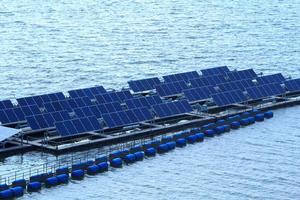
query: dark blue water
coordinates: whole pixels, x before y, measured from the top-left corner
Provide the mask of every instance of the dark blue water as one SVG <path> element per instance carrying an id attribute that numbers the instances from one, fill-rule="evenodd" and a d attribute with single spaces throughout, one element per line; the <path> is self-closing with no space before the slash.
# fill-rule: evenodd
<path id="1" fill-rule="evenodd" d="M 278 72 L 300 78 L 300 2 L 295 0 L 277 1 L 256 1 L 252 0 L 228 1 L 173 0 L 159 1 L 150 0 L 122 1 L 96 1 L 90 0 L 76 1 L 10 1 L 2 0 L 0 4 L 0 99 L 58 91 L 62 91 L 94 85 L 103 85 L 107 88 L 123 88 L 128 80 L 155 76 L 221 65 L 228 65 L 240 69 L 252 67 L 258 72 L 271 73 Z M 77 183 L 48 190 L 43 190 L 41 194 L 28 195 L 22 199 L 215 199 L 300 199 L 300 165 L 299 160 L 300 150 L 299 119 L 300 107 L 276 111 L 275 119 L 224 135 L 184 149 L 118 170 Z M 34 152 L 21 157 L 13 157 L 5 160 L 0 169 L 26 168 L 30 165 L 43 162 L 45 158 Z"/>

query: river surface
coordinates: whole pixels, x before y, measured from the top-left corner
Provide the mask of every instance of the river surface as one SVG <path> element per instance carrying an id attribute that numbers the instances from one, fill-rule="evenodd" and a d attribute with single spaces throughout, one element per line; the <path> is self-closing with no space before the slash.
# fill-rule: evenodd
<path id="1" fill-rule="evenodd" d="M 12 1 L 0 0 L 0 99 L 13 98 L 98 85 L 118 89 L 127 86 L 127 80 L 150 77 L 223 65 L 233 66 L 230 69 L 241 69 L 252 68 L 265 74 L 280 72 L 287 76 L 300 77 L 300 1 L 294 0 L 279 1 L 247 0 L 214 0 L 210 1 L 194 0 L 167 0 L 163 1 L 145 0 L 112 1 L 92 0 L 72 1 L 64 0 L 56 1 L 44 0 Z M 20 199 L 42 200 L 47 199 L 72 199 L 76 200 L 95 199 L 196 199 L 300 199 L 300 127 L 299 123 L 300 107 L 277 110 L 273 119 L 208 140 L 203 143 L 189 146 L 185 148 L 101 175 L 52 189 L 45 189 L 40 193 L 26 196 Z M 1 161 L 0 173 L 18 168 L 27 168 L 55 158 L 34 152 L 19 156 L 14 156 Z"/>

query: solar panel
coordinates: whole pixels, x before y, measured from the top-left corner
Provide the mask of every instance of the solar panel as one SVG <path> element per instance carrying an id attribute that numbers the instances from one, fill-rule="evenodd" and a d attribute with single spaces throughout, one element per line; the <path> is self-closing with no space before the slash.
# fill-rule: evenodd
<path id="1" fill-rule="evenodd" d="M 62 92 L 57 92 L 59 93 L 43 94 L 45 95 L 32 96 L 21 98 L 16 99 L 18 103 L 19 106 L 24 106 L 37 105 L 41 107 L 43 104 L 48 102 L 61 100 L 65 99 L 65 97 Z"/>
<path id="2" fill-rule="evenodd" d="M 257 86 L 248 88 L 246 90 L 249 95 L 251 99 L 255 100 L 262 99 L 268 97 L 280 95 L 285 93 L 284 89 L 283 89 L 279 83 L 272 83 L 270 84 L 261 85 Z"/>
<path id="3" fill-rule="evenodd" d="M 188 82 L 188 80 L 198 78 L 200 77 L 197 71 L 192 71 L 188 72 L 180 73 L 169 75 L 163 76 L 165 82 L 172 82 L 183 81 Z"/>
<path id="4" fill-rule="evenodd" d="M 0 101 L 0 109 L 14 108 L 12 107 L 14 107 L 11 101 L 9 100 L 2 100 L 4 101 Z"/>
<path id="5" fill-rule="evenodd" d="M 144 107 L 143 108 L 139 108 L 122 111 L 111 113 L 105 114 L 103 115 L 103 119 L 108 127 L 111 128 L 113 128 L 125 126 L 138 123 L 139 122 L 147 121 L 153 119 L 153 117 L 148 109 L 149 108 Z"/>
<path id="6" fill-rule="evenodd" d="M 247 101 L 246 97 L 245 96 L 241 90 L 234 90 L 232 91 L 228 91 L 220 93 L 214 94 L 213 93 L 212 97 L 215 103 L 219 106 L 224 106 Z"/>
<path id="7" fill-rule="evenodd" d="M 232 81 L 246 79 L 253 79 L 257 77 L 257 75 L 253 69 L 245 69 L 247 70 L 234 71 L 227 73 L 228 79 L 228 80 Z"/>
<path id="8" fill-rule="evenodd" d="M 194 88 L 186 90 L 183 91 L 189 102 L 193 102 L 202 100 L 210 98 L 212 94 L 216 93 L 214 87 L 210 86 L 206 86 L 204 87 Z"/>
<path id="9" fill-rule="evenodd" d="M 224 75 L 216 75 L 212 76 L 204 76 L 197 79 L 194 79 L 190 80 L 191 86 L 191 87 L 195 88 L 207 86 L 215 86 L 215 85 L 223 83 L 227 81 L 228 80 L 226 80 Z"/>
<path id="10" fill-rule="evenodd" d="M 154 96 L 140 97 L 126 100 L 125 102 L 128 108 L 131 109 L 142 107 L 152 108 L 150 107 L 153 105 L 154 105 L 162 103 L 162 102 L 161 98 L 157 95 L 152 95 Z"/>
<path id="11" fill-rule="evenodd" d="M 201 71 L 203 75 L 204 76 L 208 76 L 221 74 L 225 74 L 231 71 L 229 69 L 227 66 L 221 66 L 219 67 L 210 68 L 206 69 L 202 69 Z"/>
<path id="12" fill-rule="evenodd" d="M 295 91 L 300 91 L 300 79 L 294 79 L 286 81 L 284 83 L 288 91 L 294 92 Z"/>
<path id="13" fill-rule="evenodd" d="M 99 95 L 96 95 L 96 99 L 100 104 L 104 103 L 115 102 L 122 102 L 128 99 L 134 98 L 133 97 L 129 90 L 124 90 L 122 91 L 114 92 L 110 92 Z"/>
<path id="14" fill-rule="evenodd" d="M 183 90 L 188 89 L 188 88 L 187 84 L 183 81 L 180 81 L 176 82 L 164 83 L 156 86 L 156 90 L 159 95 L 163 97 L 168 96 L 174 96 L 179 94 L 182 93 Z"/>
<path id="15" fill-rule="evenodd" d="M 185 100 L 180 100 L 182 101 L 178 101 L 172 102 L 164 103 L 156 105 L 153 106 L 153 108 L 158 117 L 162 117 L 160 118 L 166 117 L 173 116 L 186 113 L 192 112 L 192 108 L 189 103 Z"/>
<path id="16" fill-rule="evenodd" d="M 94 99 L 96 95 L 100 95 L 101 94 L 106 93 L 106 91 L 104 87 L 102 86 L 97 86 L 93 87 L 87 88 L 72 90 L 68 91 L 68 92 L 70 96 L 70 97 L 75 98 L 84 97 L 86 96 L 90 98 L 90 99 Z"/>
<path id="17" fill-rule="evenodd" d="M 245 80 L 240 80 L 224 83 L 216 85 L 223 91 L 238 90 L 242 90 L 243 92 L 246 88 L 250 87 L 255 86 L 251 79 L 243 79 Z"/>
<path id="18" fill-rule="evenodd" d="M 281 73 L 279 73 L 275 74 L 269 75 L 258 77 L 256 79 L 259 84 L 263 84 L 276 83 L 282 83 L 286 80 L 285 79 Z"/>
<path id="19" fill-rule="evenodd" d="M 68 120 L 61 122 L 56 122 L 55 125 L 56 128 L 58 133 L 62 136 L 72 135 L 89 132 L 93 131 L 97 131 L 102 129 L 102 128 L 96 117 L 87 117 L 83 118 L 80 118 Z"/>
<path id="20" fill-rule="evenodd" d="M 129 81 L 128 83 L 130 88 L 135 92 L 139 92 L 151 90 L 155 89 L 155 85 L 157 85 L 161 84 L 160 80 L 156 77 L 152 78 L 150 78 L 138 80 Z"/>

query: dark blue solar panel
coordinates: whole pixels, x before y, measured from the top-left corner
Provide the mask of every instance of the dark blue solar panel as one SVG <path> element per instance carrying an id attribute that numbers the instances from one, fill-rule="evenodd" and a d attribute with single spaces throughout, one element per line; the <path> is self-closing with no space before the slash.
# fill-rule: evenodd
<path id="1" fill-rule="evenodd" d="M 237 90 L 241 90 L 244 91 L 246 88 L 251 87 L 256 85 L 252 82 L 252 80 L 250 79 L 243 79 L 245 80 L 240 80 L 224 83 L 216 85 L 223 91 Z"/>
<path id="2" fill-rule="evenodd" d="M 192 79 L 195 79 L 200 77 L 198 73 L 199 72 L 193 71 L 189 72 L 187 72 L 175 74 L 164 76 L 163 77 L 166 83 L 167 82 L 172 82 L 183 81 L 187 82 Z"/>
<path id="3" fill-rule="evenodd" d="M 285 79 L 281 73 L 279 73 L 275 74 L 269 75 L 258 77 L 256 79 L 258 83 L 264 85 L 262 84 L 277 83 L 282 83 L 286 80 Z"/>
<path id="4" fill-rule="evenodd" d="M 261 85 L 257 86 L 248 88 L 246 90 L 249 95 L 251 99 L 255 100 L 262 99 L 268 97 L 280 95 L 285 93 L 285 91 L 281 86 L 279 83 L 272 83 L 270 84 Z"/>
<path id="5" fill-rule="evenodd" d="M 30 106 L 26 106 L 20 107 L 20 108 L 24 114 L 25 116 L 29 116 L 39 114 L 41 114 L 41 112 L 38 106 L 36 105 L 32 105 Z"/>
<path id="6" fill-rule="evenodd" d="M 20 107 L 15 107 L 17 108 L 11 108 L 0 110 L 0 120 L 2 123 L 3 124 L 15 123 L 26 120 L 25 119 L 25 115 Z M 30 110 L 30 108 L 26 107 L 27 108 Z"/>
<path id="7" fill-rule="evenodd" d="M 154 105 L 153 108 L 158 117 L 164 117 L 173 116 L 186 113 L 192 112 L 192 108 L 190 105 L 186 100 L 182 100 L 182 101 L 171 102 L 159 104 L 158 105 Z"/>
<path id="8" fill-rule="evenodd" d="M 201 71 L 203 75 L 204 76 L 208 76 L 221 74 L 225 74 L 231 71 L 229 69 L 227 66 L 219 66 L 221 67 L 217 67 L 205 69 L 201 70 Z"/>
<path id="9" fill-rule="evenodd" d="M 102 128 L 99 122 L 95 116 L 89 116 L 88 119 L 91 123 L 93 127 L 93 131 L 97 131 L 102 129 Z M 90 131 L 92 131 L 91 129 Z"/>
<path id="10" fill-rule="evenodd" d="M 247 70 L 233 71 L 229 73 L 227 73 L 228 79 L 228 80 L 232 81 L 246 79 L 254 79 L 258 76 L 257 75 L 253 69 L 245 69 Z"/>
<path id="11" fill-rule="evenodd" d="M 187 84 L 183 81 L 179 81 L 177 82 L 173 82 L 161 84 L 156 86 L 156 90 L 159 95 L 163 97 L 168 96 L 174 96 L 179 94 L 182 93 L 183 90 L 188 89 L 188 88 Z"/>
<path id="12" fill-rule="evenodd" d="M 130 88 L 135 92 L 139 92 L 151 90 L 155 89 L 155 85 L 157 85 L 161 84 L 160 80 L 156 77 L 155 78 L 151 78 L 138 80 L 130 81 L 128 83 Z"/>
<path id="13" fill-rule="evenodd" d="M 245 96 L 241 90 L 234 90 L 232 91 L 228 91 L 220 93 L 214 94 L 213 93 L 212 97 L 215 103 L 219 106 L 224 106 L 247 101 L 246 97 Z"/>
<path id="14" fill-rule="evenodd" d="M 194 79 L 190 80 L 191 86 L 196 88 L 200 87 L 209 86 L 214 86 L 218 84 L 224 83 L 228 80 L 226 80 L 224 75 L 215 75 L 213 76 L 204 76 L 197 79 Z"/>
<path id="15" fill-rule="evenodd" d="M 215 88 L 211 86 L 208 86 L 204 87 L 194 88 L 186 90 L 183 91 L 188 100 L 191 102 L 202 100 L 210 98 L 212 94 L 216 93 Z"/>
<path id="16" fill-rule="evenodd" d="M 0 109 L 4 109 L 13 108 L 14 107 L 11 101 L 9 100 L 2 100 L 4 101 L 0 101 Z"/>
<path id="17" fill-rule="evenodd" d="M 79 89 L 68 91 L 68 92 L 70 96 L 70 97 L 75 98 L 85 97 L 85 96 L 89 98 L 89 99 L 93 99 L 96 95 L 102 94 L 107 92 L 106 91 L 103 86 L 95 86 L 95 87 Z"/>
<path id="18" fill-rule="evenodd" d="M 294 79 L 286 81 L 284 83 L 288 91 L 294 92 L 296 91 L 300 91 L 300 79 Z"/>
<path id="19" fill-rule="evenodd" d="M 77 116 L 77 117 L 82 118 L 82 117 L 95 116 L 95 115 L 92 110 L 91 110 L 89 106 L 85 106 L 87 107 L 78 108 L 74 109 L 74 111 Z"/>
<path id="20" fill-rule="evenodd" d="M 113 92 L 109 92 L 104 94 L 98 95 L 96 95 L 96 99 L 100 104 L 104 103 L 117 102 L 122 102 L 128 99 L 134 98 L 133 97 L 129 90 L 122 90 L 124 91 Z"/>
<path id="21" fill-rule="evenodd" d="M 155 96 L 140 97 L 127 100 L 125 102 L 128 108 L 131 109 L 142 107 L 152 108 L 150 107 L 153 105 L 154 105 L 162 103 L 162 102 L 161 98 L 157 95 L 153 95 Z"/>

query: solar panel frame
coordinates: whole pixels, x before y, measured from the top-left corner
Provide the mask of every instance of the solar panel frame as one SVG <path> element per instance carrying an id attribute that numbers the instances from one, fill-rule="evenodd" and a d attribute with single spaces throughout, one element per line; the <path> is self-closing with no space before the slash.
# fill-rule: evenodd
<path id="1" fill-rule="evenodd" d="M 288 91 L 293 92 L 295 92 L 300 91 L 300 78 L 296 79 L 293 79 L 285 81 L 284 84 Z"/>
<path id="2" fill-rule="evenodd" d="M 162 118 L 167 117 L 175 116 L 180 114 L 184 114 L 194 111 L 188 102 L 189 101 L 183 100 L 179 100 L 181 101 L 169 102 L 160 104 L 152 106 L 153 109 L 158 117 Z M 176 109 L 173 108 L 175 107 Z"/>
<path id="3" fill-rule="evenodd" d="M 193 102 L 205 100 L 211 98 L 211 94 L 217 93 L 216 92 L 213 86 L 205 86 L 203 87 L 193 88 L 186 90 L 183 91 L 189 102 Z"/>
<path id="4" fill-rule="evenodd" d="M 197 71 L 190 71 L 188 72 L 179 73 L 175 74 L 167 75 L 163 76 L 164 81 L 167 82 L 175 82 L 182 81 L 189 82 L 190 79 L 194 79 L 200 77 L 200 76 Z"/>
<path id="5" fill-rule="evenodd" d="M 272 83 L 284 83 L 282 82 L 286 81 L 284 77 L 281 73 L 278 73 L 274 74 L 268 75 L 257 77 L 256 79 L 258 83 L 262 85 Z"/>
<path id="6" fill-rule="evenodd" d="M 227 78 L 229 81 L 233 81 L 245 79 L 254 79 L 258 76 L 257 75 L 253 69 L 244 69 L 246 70 L 232 71 L 226 74 Z"/>
<path id="7" fill-rule="evenodd" d="M 171 96 L 175 96 L 181 94 L 183 90 L 188 89 L 188 85 L 183 81 L 176 81 L 178 82 L 173 82 L 165 83 L 158 85 L 154 86 L 156 87 L 156 90 L 159 96 L 164 97 Z"/>
<path id="8" fill-rule="evenodd" d="M 269 97 L 281 95 L 285 93 L 285 91 L 281 86 L 279 83 L 271 83 L 269 84 L 260 85 L 253 87 L 247 88 L 246 90 L 248 94 L 252 100 L 256 100 L 263 99 Z"/>
<path id="9" fill-rule="evenodd" d="M 201 70 L 203 76 L 208 76 L 220 74 L 225 74 L 231 71 L 229 69 L 227 66 L 221 66 L 219 67 L 215 67 L 204 69 Z"/>
<path id="10" fill-rule="evenodd" d="M 14 106 L 12 102 L 10 101 L 12 100 L 3 100 L 1 101 L 0 102 L 0 109 L 4 109 L 13 108 Z"/>
<path id="11" fill-rule="evenodd" d="M 196 79 L 191 79 L 190 82 L 192 88 L 195 88 L 209 86 L 217 86 L 215 85 L 223 83 L 228 82 L 223 74 L 217 74 L 219 75 L 205 76 L 201 76 L 200 78 Z"/>
<path id="12" fill-rule="evenodd" d="M 217 93 L 212 95 L 212 97 L 215 103 L 219 106 L 226 106 L 238 103 L 246 102 L 247 100 L 246 96 L 245 96 L 241 90 L 230 90 L 232 91 L 228 91 Z"/>
<path id="13" fill-rule="evenodd" d="M 155 89 L 155 85 L 157 85 L 161 84 L 161 82 L 157 77 L 153 77 L 153 78 L 142 79 L 138 80 L 128 81 L 129 87 L 135 92 L 140 92 L 147 91 Z"/>

